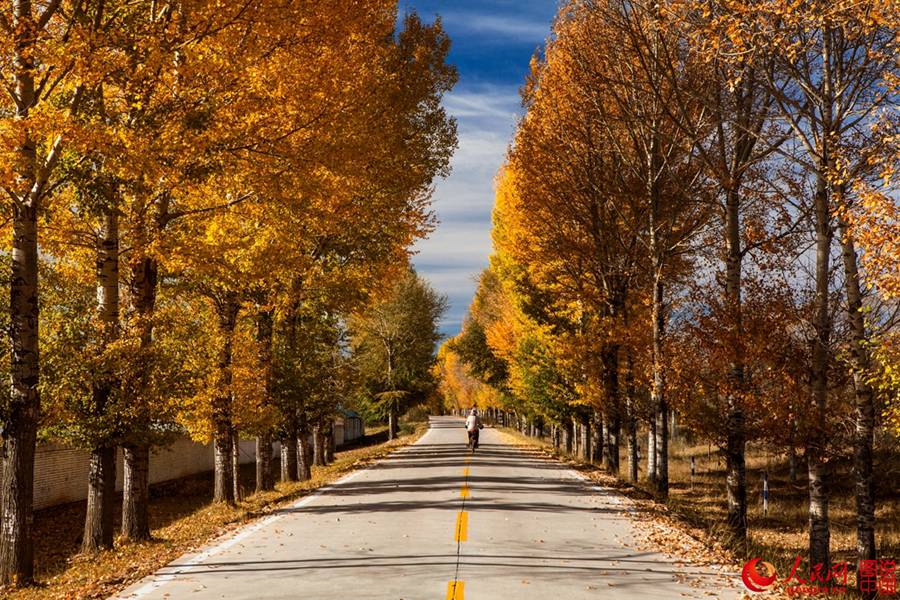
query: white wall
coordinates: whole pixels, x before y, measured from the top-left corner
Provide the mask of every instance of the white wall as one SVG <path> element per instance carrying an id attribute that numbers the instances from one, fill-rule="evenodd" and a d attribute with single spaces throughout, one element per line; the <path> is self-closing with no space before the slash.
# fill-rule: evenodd
<path id="1" fill-rule="evenodd" d="M 85 451 L 56 444 L 42 444 L 37 447 L 35 462 L 34 508 L 39 509 L 85 499 L 87 494 L 87 479 L 90 455 Z M 199 444 L 182 435 L 166 447 L 153 449 L 150 460 L 150 483 L 156 483 L 214 470 L 212 444 Z M 340 446 L 345 442 L 360 437 L 362 432 L 356 419 L 348 420 L 349 429 L 345 427 L 343 419 L 335 419 L 336 444 Z M 241 464 L 255 462 L 255 440 L 241 440 Z M 121 449 L 117 454 L 117 490 L 121 491 L 123 483 L 123 462 Z M 273 446 L 273 456 L 278 456 L 280 445 L 276 442 Z M 2 463 L 0 463 L 0 474 L 2 474 Z"/>

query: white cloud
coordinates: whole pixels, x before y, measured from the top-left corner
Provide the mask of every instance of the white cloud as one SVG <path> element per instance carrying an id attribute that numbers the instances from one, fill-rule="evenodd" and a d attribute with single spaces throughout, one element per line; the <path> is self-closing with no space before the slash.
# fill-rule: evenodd
<path id="1" fill-rule="evenodd" d="M 495 172 L 503 160 L 509 142 L 509 134 L 502 131 L 482 130 L 475 131 L 461 131 L 459 135 L 459 146 L 451 163 L 454 171 L 475 170 L 482 173 L 486 171 Z"/>
<path id="2" fill-rule="evenodd" d="M 417 252 L 416 261 L 436 272 L 453 268 L 486 266 L 491 249 L 491 243 L 490 222 L 478 223 L 461 223 L 449 221 L 443 224 L 427 239 L 419 242 L 416 247 Z"/>
<path id="3" fill-rule="evenodd" d="M 503 17 L 468 11 L 462 12 L 452 12 L 443 16 L 443 21 L 457 33 L 470 33 L 485 34 L 538 43 L 544 40 L 550 34 L 550 28 L 546 19 L 529 19 L 518 17 L 503 16 Z"/>
<path id="4" fill-rule="evenodd" d="M 453 171 L 447 179 L 437 183 L 433 201 L 440 223 L 436 231 L 427 239 L 416 244 L 413 261 L 420 273 L 429 279 L 437 290 L 448 295 L 451 306 L 442 324 L 442 329 L 452 335 L 458 330 L 476 287 L 475 278 L 486 265 L 491 251 L 490 218 L 494 197 L 493 180 L 504 159 L 520 106 L 515 86 L 482 85 L 459 90 L 447 96 L 445 103 L 448 109 L 459 120 L 459 146 L 452 160 Z"/>
<path id="5" fill-rule="evenodd" d="M 448 94 L 444 104 L 450 112 L 459 118 L 478 117 L 484 117 L 488 116 L 508 119 L 515 115 L 520 105 L 520 97 L 516 89 L 511 90 L 491 86 L 479 91 L 465 91 Z"/>

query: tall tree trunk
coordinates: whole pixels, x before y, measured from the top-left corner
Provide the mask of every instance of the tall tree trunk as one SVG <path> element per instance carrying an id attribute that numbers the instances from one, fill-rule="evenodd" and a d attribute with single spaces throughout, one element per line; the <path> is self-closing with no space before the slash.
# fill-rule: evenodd
<path id="1" fill-rule="evenodd" d="M 656 448 L 656 416 L 654 409 L 651 413 L 648 419 L 648 433 L 647 456 L 647 478 L 650 483 L 655 483 L 657 471 L 656 466 L 657 453 Z"/>
<path id="2" fill-rule="evenodd" d="M 660 238 L 660 233 L 665 230 L 665 223 L 661 216 L 661 193 L 659 175 L 663 159 L 660 154 L 660 143 L 657 132 L 654 129 L 653 138 L 647 154 L 646 177 L 646 189 L 648 205 L 649 231 L 649 252 L 652 263 L 651 316 L 651 355 L 652 377 L 651 392 L 652 420 L 651 431 L 654 435 L 653 452 L 653 481 L 658 492 L 665 497 L 668 493 L 668 435 L 667 408 L 664 384 L 664 359 L 663 355 L 666 320 L 664 297 L 664 274 L 665 258 L 668 253 L 665 240 Z M 657 41 L 654 37 L 654 47 Z"/>
<path id="3" fill-rule="evenodd" d="M 86 516 L 82 546 L 82 552 L 92 552 L 113 546 L 114 534 L 116 452 L 115 446 L 103 446 L 91 450 L 90 457 L 88 479 L 89 479 Z"/>
<path id="4" fill-rule="evenodd" d="M 132 541 L 150 540 L 149 515 L 149 467 L 150 445 L 145 439 L 150 417 L 150 407 L 144 399 L 138 398 L 138 415 L 135 420 L 134 431 L 128 432 L 132 439 L 124 444 L 124 477 L 122 527 L 123 538 Z M 144 254 L 133 263 L 129 293 L 131 308 L 137 319 L 140 332 L 140 345 L 141 355 L 148 354 L 152 343 L 153 325 L 158 276 L 158 263 L 152 258 Z M 137 376 L 139 382 L 148 380 L 151 374 L 145 370 Z"/>
<path id="5" fill-rule="evenodd" d="M 232 427 L 231 456 L 231 474 L 230 478 L 233 486 L 233 497 L 236 503 L 242 500 L 241 476 L 241 464 L 240 455 L 241 451 L 240 440 L 240 433 L 236 427 Z"/>
<path id="6" fill-rule="evenodd" d="M 301 407 L 298 416 L 298 480 L 305 481 L 311 479 L 311 470 L 313 457 L 313 453 L 310 444 L 310 427 L 305 413 Z"/>
<path id="7" fill-rule="evenodd" d="M 273 452 L 271 435 L 267 430 L 256 437 L 256 493 L 272 490 L 274 487 L 272 464 L 272 456 Z"/>
<path id="8" fill-rule="evenodd" d="M 149 509 L 149 471 L 150 449 L 148 444 L 125 444 L 124 449 L 124 475 L 122 535 L 129 540 L 150 540 Z"/>
<path id="9" fill-rule="evenodd" d="M 229 293 L 215 299 L 219 333 L 222 340 L 217 363 L 218 383 L 215 396 L 212 403 L 212 415 L 214 430 L 214 502 L 223 502 L 232 505 L 235 501 L 233 475 L 231 462 L 233 437 L 232 426 L 232 378 L 234 333 L 240 306 L 237 295 L 233 293 Z"/>
<path id="10" fill-rule="evenodd" d="M 232 463 L 233 459 L 233 437 L 230 427 L 226 429 L 217 426 L 215 431 L 214 448 L 214 502 L 223 502 L 232 505 L 236 499 L 234 494 L 233 467 Z"/>
<path id="11" fill-rule="evenodd" d="M 282 481 L 293 481 L 309 479 L 308 462 L 304 465 L 303 447 L 300 442 L 301 436 L 305 438 L 305 419 L 302 415 L 304 403 L 302 395 L 293 393 L 280 398 L 282 404 L 287 405 L 287 418 L 288 424 L 282 444 L 281 467 Z M 287 357 L 298 357 L 298 336 L 301 323 L 299 314 L 303 295 L 303 282 L 299 277 L 295 277 L 292 282 L 292 295 L 295 299 L 288 306 L 284 319 L 285 325 L 284 342 Z"/>
<path id="12" fill-rule="evenodd" d="M 26 128 L 22 128 L 23 136 L 12 165 L 17 195 L 12 204 L 12 250 L 10 254 L 11 269 L 9 287 L 10 396 L 8 410 L 3 425 L 3 466 L 0 511 L 0 584 L 28 585 L 33 580 L 33 490 L 36 435 L 40 413 L 39 378 L 39 334 L 37 217 L 39 196 L 32 194 L 38 165 L 35 141 Z M 14 0 L 12 6 L 12 28 L 15 47 L 13 77 L 15 83 L 16 121 L 24 120 L 35 101 L 34 74 L 35 47 L 38 39 L 30 0 Z"/>
<path id="13" fill-rule="evenodd" d="M 874 394 L 869 382 L 872 369 L 868 348 L 869 337 L 866 327 L 863 312 L 863 293 L 861 288 L 857 254 L 855 250 L 854 241 L 843 219 L 839 219 L 841 245 L 848 313 L 852 339 L 850 356 L 855 396 L 854 463 L 857 518 L 857 565 L 876 560 L 875 529 L 875 493 L 873 475 L 873 442 L 875 422 Z M 867 599 L 874 598 L 874 592 L 863 591 L 860 584 L 860 592 Z M 863 580 L 858 576 L 858 583 Z"/>
<path id="14" fill-rule="evenodd" d="M 298 436 L 297 440 L 298 450 L 298 481 L 308 481 L 311 477 L 311 454 L 309 446 L 309 430 L 307 426 L 305 418 L 301 418 L 298 430 Z"/>
<path id="15" fill-rule="evenodd" d="M 114 500 L 116 480 L 114 431 L 104 431 L 102 437 L 91 451 L 84 535 L 82 545 L 82 552 L 95 552 L 100 549 L 112 547 L 114 535 Z M 114 208 L 108 206 L 104 212 L 96 259 L 97 317 L 100 328 L 99 335 L 101 342 L 98 354 L 102 355 L 119 336 L 119 246 L 118 213 Z M 116 376 L 105 368 L 93 376 L 92 389 L 93 416 L 99 419 L 104 418 L 113 394 L 119 386 Z"/>
<path id="16" fill-rule="evenodd" d="M 657 434 L 656 445 L 657 451 L 656 466 L 657 470 L 656 475 L 656 487 L 658 492 L 664 497 L 668 495 L 668 458 L 669 424 L 668 419 L 669 411 L 667 403 L 664 399 L 658 405 L 656 436 Z"/>
<path id="17" fill-rule="evenodd" d="M 656 411 L 655 446 L 655 482 L 657 491 L 665 497 L 668 493 L 668 409 L 664 388 L 663 341 L 665 333 L 664 291 L 661 273 L 661 265 L 658 261 L 655 268 L 656 272 L 653 291 L 652 314 L 652 352 L 653 380 L 651 394 L 651 402 Z"/>
<path id="18" fill-rule="evenodd" d="M 256 328 L 256 338 L 259 345 L 259 363 L 263 372 L 264 382 L 264 388 L 263 408 L 271 405 L 273 398 L 273 335 L 274 325 L 272 309 L 263 303 L 257 304 Z M 274 489 L 274 478 L 272 468 L 272 435 L 270 431 L 263 431 L 256 439 L 256 492 Z"/>
<path id="19" fill-rule="evenodd" d="M 732 337 L 729 376 L 730 388 L 727 396 L 726 479 L 729 530 L 739 541 L 747 538 L 747 510 L 745 452 L 746 441 L 744 409 L 743 405 L 744 379 L 743 325 L 741 292 L 742 278 L 742 258 L 740 228 L 740 199 L 736 188 L 732 188 L 727 193 L 725 229 L 727 251 L 725 275 L 725 302 L 728 310 Z"/>
<path id="20" fill-rule="evenodd" d="M 325 433 L 324 456 L 326 465 L 334 462 L 335 450 L 334 422 L 333 418 L 329 418 L 328 424 L 325 428 Z"/>
<path id="21" fill-rule="evenodd" d="M 318 423 L 313 426 L 313 464 L 316 466 L 325 466 L 324 441 L 324 435 L 321 424 Z"/>
<path id="22" fill-rule="evenodd" d="M 591 431 L 590 414 L 584 414 L 581 418 L 581 458 L 586 462 L 590 462 L 591 458 Z"/>
<path id="23" fill-rule="evenodd" d="M 607 414 L 608 433 L 606 437 L 606 444 L 607 468 L 611 474 L 618 474 L 620 469 L 619 460 L 619 440 L 621 427 L 620 406 L 619 371 L 618 346 L 611 345 L 604 348 L 602 356 L 604 377 L 604 387 L 607 403 Z"/>
<path id="24" fill-rule="evenodd" d="M 610 448 L 609 439 L 610 431 L 609 418 L 606 413 L 602 413 L 601 418 L 601 430 L 600 434 L 601 450 L 601 462 L 604 467 L 608 468 L 610 460 L 609 452 Z"/>
<path id="25" fill-rule="evenodd" d="M 398 401 L 395 399 L 390 401 L 389 426 L 389 439 L 391 440 L 396 439 L 399 435 L 400 428 L 399 425 L 399 410 Z"/>
<path id="26" fill-rule="evenodd" d="M 10 314 L 9 332 L 11 349 L 11 375 L 9 409 L 3 430 L 2 515 L 0 525 L 0 583 L 26 585 L 33 579 L 33 542 L 32 538 L 34 465 L 36 434 L 40 412 L 38 334 L 38 263 L 37 240 L 37 207 L 32 204 L 17 204 L 13 209 L 13 246 L 11 255 Z M 26 140 L 20 151 L 34 156 L 34 146 L 32 140 Z"/>
<path id="27" fill-rule="evenodd" d="M 399 430 L 399 425 L 398 420 L 399 416 L 398 403 L 395 397 L 389 401 L 388 428 L 388 439 L 393 440 L 398 436 Z M 386 347 L 387 351 L 387 381 L 389 390 L 395 392 L 393 385 L 394 355 L 393 347 L 391 343 L 387 343 Z"/>
<path id="28" fill-rule="evenodd" d="M 592 414 L 592 425 L 591 448 L 591 452 L 592 456 L 591 461 L 597 463 L 602 463 L 603 457 L 602 428 L 602 413 L 596 409 Z"/>
<path id="29" fill-rule="evenodd" d="M 48 191 L 49 179 L 59 159 L 62 140 L 61 134 L 55 139 L 45 156 L 39 159 L 36 142 L 29 127 L 23 126 L 20 138 L 9 163 L 13 181 L 6 189 L 11 201 L 12 248 L 10 253 L 9 316 L 10 389 L 2 427 L 2 451 L 3 473 L 0 482 L 0 585 L 29 585 L 33 580 L 33 498 L 35 449 L 40 410 L 39 379 L 40 375 L 38 277 L 38 217 L 41 200 Z M 6 88 L 15 104 L 15 121 L 21 123 L 29 117 L 30 110 L 37 104 L 34 81 L 35 66 L 42 37 L 31 0 L 13 0 L 6 28 L 13 44 L 11 75 Z M 77 113 L 84 85 L 78 84 L 70 102 L 70 113 Z M 43 6 L 42 16 L 45 23 L 60 6 L 57 2 Z M 95 8 L 95 26 L 99 26 L 103 4 Z"/>
<path id="30" fill-rule="evenodd" d="M 831 324 L 829 307 L 830 257 L 833 236 L 827 186 L 824 176 L 819 175 L 815 197 L 816 243 L 816 284 L 814 326 L 816 337 L 813 341 L 811 368 L 812 426 L 807 447 L 809 479 L 809 547 L 811 564 L 830 565 L 830 529 L 828 511 L 829 496 L 828 483 L 828 466 L 826 458 L 826 431 L 829 348 Z"/>
<path id="31" fill-rule="evenodd" d="M 625 355 L 625 397 L 626 419 L 626 429 L 629 481 L 633 482 L 637 482 L 638 478 L 638 451 L 637 430 L 635 412 L 635 389 L 633 367 L 633 360 L 630 350 Z"/>
<path id="32" fill-rule="evenodd" d="M 396 414 L 393 401 L 390 402 L 388 421 L 388 439 L 391 440 L 395 439 L 396 435 L 395 432 L 395 428 Z"/>
<path id="33" fill-rule="evenodd" d="M 297 436 L 297 428 L 295 424 L 291 423 L 287 428 L 285 434 L 281 440 L 281 445 L 280 476 L 282 482 L 292 482 L 297 480 L 298 473 Z"/>

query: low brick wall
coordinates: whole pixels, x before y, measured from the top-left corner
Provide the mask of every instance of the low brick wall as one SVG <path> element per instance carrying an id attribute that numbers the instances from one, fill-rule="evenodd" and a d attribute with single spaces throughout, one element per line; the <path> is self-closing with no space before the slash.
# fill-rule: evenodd
<path id="1" fill-rule="evenodd" d="M 89 463 L 89 454 L 85 451 L 56 444 L 38 445 L 35 461 L 34 507 L 38 509 L 86 499 L 87 491 L 87 478 Z M 169 446 L 153 449 L 150 460 L 150 483 L 156 483 L 213 470 L 213 452 L 211 444 L 201 444 L 184 437 L 178 437 Z M 241 462 L 246 463 L 255 461 L 255 440 L 241 440 Z M 121 448 L 117 453 L 117 490 L 121 492 L 123 485 L 123 459 Z M 279 451 L 276 443 L 274 451 Z"/>
<path id="2" fill-rule="evenodd" d="M 86 499 L 87 493 L 87 478 L 89 463 L 89 454 L 85 451 L 56 444 L 42 444 L 37 447 L 35 462 L 34 508 L 39 509 Z M 213 470 L 213 453 L 212 444 L 200 444 L 184 436 L 175 439 L 169 446 L 153 449 L 150 460 L 150 483 L 157 483 Z M 335 424 L 335 443 L 339 446 L 363 435 L 361 424 L 354 423 L 359 419 L 348 419 L 346 426 L 342 419 L 336 419 Z M 255 440 L 241 440 L 241 463 L 255 462 Z M 123 462 L 121 448 L 117 454 L 117 490 L 121 491 L 123 483 Z M 273 446 L 273 455 L 277 457 L 281 446 L 277 442 Z"/>

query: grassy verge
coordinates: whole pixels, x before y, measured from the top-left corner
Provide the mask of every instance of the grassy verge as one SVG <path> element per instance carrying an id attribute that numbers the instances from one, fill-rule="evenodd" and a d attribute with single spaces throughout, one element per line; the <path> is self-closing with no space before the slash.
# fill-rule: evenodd
<path id="1" fill-rule="evenodd" d="M 748 512 L 749 538 L 746 545 L 731 543 L 726 525 L 725 460 L 706 445 L 689 445 L 676 440 L 671 446 L 669 461 L 670 493 L 667 500 L 660 501 L 641 472 L 641 479 L 635 484 L 628 483 L 597 466 L 580 461 L 554 448 L 547 441 L 526 436 L 512 429 L 502 429 L 513 443 L 541 448 L 547 455 L 562 460 L 600 484 L 614 489 L 631 499 L 635 508 L 631 515 L 647 533 L 647 539 L 658 549 L 683 555 L 679 548 L 688 548 L 692 559 L 707 560 L 739 568 L 748 557 L 760 557 L 774 564 L 781 580 L 787 577 L 797 556 L 803 557 L 802 569 L 810 569 L 806 561 L 808 538 L 807 484 L 804 473 L 799 468 L 795 482 L 790 480 L 787 458 L 751 445 L 747 454 Z M 878 508 L 876 534 L 879 557 L 900 559 L 900 487 L 896 485 L 900 462 L 896 452 L 886 448 L 876 458 Z M 849 585 L 853 585 L 853 565 L 855 561 L 855 505 L 851 466 L 848 460 L 834 460 L 830 506 L 832 560 L 851 563 Z M 761 496 L 763 472 L 768 473 L 770 494 L 768 512 L 764 515 Z M 695 462 L 695 474 L 691 482 L 691 457 Z M 620 462 L 624 470 L 627 460 L 623 451 Z M 693 544 L 689 540 L 699 542 L 705 549 Z"/>
<path id="2" fill-rule="evenodd" d="M 313 468 L 312 479 L 304 482 L 278 483 L 274 491 L 250 495 L 233 508 L 211 503 L 212 473 L 206 473 L 151 487 L 151 525 L 153 540 L 146 543 L 118 543 L 114 549 L 89 556 L 78 554 L 86 505 L 75 503 L 38 512 L 35 521 L 37 585 L 17 590 L 3 590 L 2 597 L 11 600 L 70 600 L 88 598 L 104 598 L 148 575 L 183 554 L 205 544 L 212 539 L 299 498 L 339 478 L 348 472 L 364 467 L 394 450 L 417 440 L 427 428 L 427 424 L 388 443 L 384 432 L 370 433 L 365 440 L 337 453 L 332 465 Z M 252 464 L 245 467 L 241 474 L 243 489 L 252 489 L 254 473 Z"/>
<path id="3" fill-rule="evenodd" d="M 802 557 L 801 569 L 808 571 L 808 488 L 804 462 L 799 460 L 795 480 L 791 480 L 788 460 L 785 455 L 771 453 L 765 447 L 750 446 L 747 453 L 748 521 L 749 536 L 746 547 L 738 550 L 746 557 L 762 557 L 775 565 L 781 579 L 788 576 L 798 556 Z M 725 461 L 707 446 L 678 443 L 673 445 L 670 461 L 670 476 L 672 483 L 668 504 L 685 518 L 705 528 L 718 538 L 727 539 L 725 493 Z M 829 518 L 831 526 L 831 562 L 847 562 L 850 566 L 850 586 L 855 584 L 854 567 L 856 560 L 856 511 L 851 457 L 834 457 L 831 463 L 832 474 L 830 482 Z M 900 457 L 895 449 L 883 443 L 876 446 L 875 463 L 877 509 L 876 516 L 876 539 L 878 556 L 886 558 L 900 558 L 900 487 L 896 484 L 900 468 Z M 762 495 L 764 473 L 768 473 L 769 493 L 768 511 L 764 513 Z M 697 468 L 692 487 L 690 479 L 690 461 L 693 456 Z"/>

